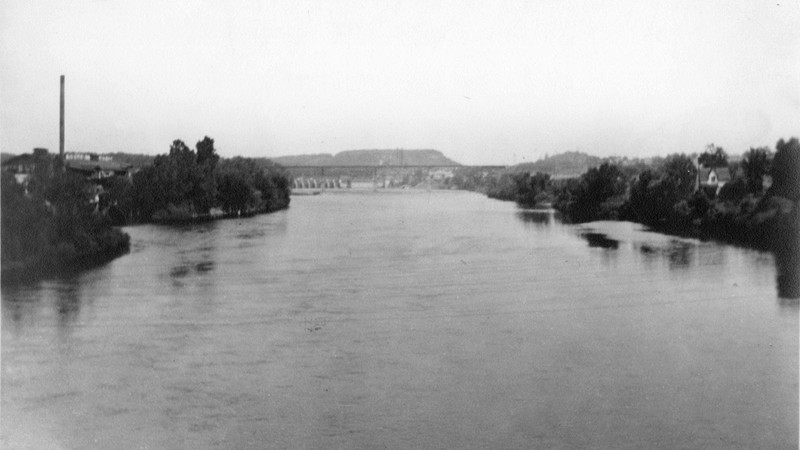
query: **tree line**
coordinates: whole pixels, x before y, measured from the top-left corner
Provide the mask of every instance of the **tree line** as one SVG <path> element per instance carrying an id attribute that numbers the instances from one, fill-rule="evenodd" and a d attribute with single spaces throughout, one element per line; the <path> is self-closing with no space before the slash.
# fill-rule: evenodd
<path id="1" fill-rule="evenodd" d="M 144 222 L 181 221 L 213 217 L 213 213 L 228 215 L 246 215 L 269 212 L 285 208 L 289 205 L 290 184 L 288 175 L 281 167 L 271 162 L 239 157 L 229 158 L 220 158 L 215 149 L 214 140 L 207 136 L 196 144 L 196 149 L 191 149 L 181 140 L 173 140 L 168 153 L 156 156 L 151 164 L 136 172 L 130 181 L 118 179 L 107 191 L 106 201 L 119 209 L 135 221 Z"/>
<path id="2" fill-rule="evenodd" d="M 578 223 L 599 220 L 626 220 L 644 224 L 654 229 L 675 234 L 694 235 L 768 248 L 779 242 L 778 236 L 792 226 L 789 203 L 798 201 L 800 169 L 800 143 L 797 138 L 778 141 L 774 152 L 767 147 L 750 148 L 738 163 L 730 163 L 725 150 L 712 144 L 696 159 L 701 167 L 729 170 L 733 178 L 717 191 L 716 187 L 698 185 L 698 168 L 693 157 L 683 154 L 675 154 L 655 160 L 652 165 L 622 165 L 606 162 L 587 171 L 577 178 L 555 179 L 546 173 L 507 172 L 499 176 L 481 179 L 473 174 L 460 174 L 457 181 L 497 199 L 514 201 L 525 208 L 548 204 L 558 211 L 566 221 Z M 765 180 L 772 178 L 772 185 L 765 189 Z"/>
<path id="3" fill-rule="evenodd" d="M 212 138 L 206 137 L 191 150 L 182 140 L 174 140 L 167 154 L 160 154 L 130 177 L 113 177 L 90 181 L 83 175 L 65 170 L 64 161 L 44 151 L 34 151 L 31 172 L 24 183 L 18 183 L 14 174 L 2 170 L 2 269 L 4 282 L 19 278 L 34 278 L 42 274 L 69 268 L 76 269 L 102 263 L 128 251 L 130 237 L 112 225 L 135 222 L 179 222 L 264 213 L 286 208 L 289 204 L 289 179 L 283 168 L 268 161 L 237 157 L 228 159 L 218 157 Z"/>

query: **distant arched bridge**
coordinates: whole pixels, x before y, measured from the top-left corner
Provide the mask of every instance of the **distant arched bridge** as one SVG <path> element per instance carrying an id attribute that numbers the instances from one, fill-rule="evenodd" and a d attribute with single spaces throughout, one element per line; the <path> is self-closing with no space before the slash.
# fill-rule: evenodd
<path id="1" fill-rule="evenodd" d="M 452 177 L 458 172 L 465 171 L 471 172 L 478 171 L 488 175 L 505 170 L 507 166 L 495 165 L 479 165 L 475 166 L 459 165 L 321 165 L 317 166 L 307 165 L 288 165 L 284 167 L 293 178 L 295 188 L 340 188 L 349 187 L 353 181 L 370 181 L 378 185 L 396 185 L 415 184 L 429 180 L 440 180 Z"/>

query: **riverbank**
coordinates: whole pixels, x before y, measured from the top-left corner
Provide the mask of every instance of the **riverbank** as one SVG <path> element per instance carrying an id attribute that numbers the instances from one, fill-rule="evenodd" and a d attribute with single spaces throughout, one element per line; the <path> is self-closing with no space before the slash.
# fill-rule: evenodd
<path id="1" fill-rule="evenodd" d="M 54 276 L 65 276 L 75 274 L 85 270 L 101 266 L 120 256 L 127 254 L 130 249 L 130 236 L 116 228 L 110 228 L 97 233 L 84 235 L 80 246 L 64 242 L 44 248 L 40 254 L 30 255 L 25 259 L 9 260 L 3 261 L 0 271 L 0 281 L 3 285 L 27 283 Z"/>
<path id="2" fill-rule="evenodd" d="M 286 209 L 290 206 L 288 200 L 286 204 L 276 207 L 265 207 L 257 209 L 252 209 L 236 211 L 224 212 L 220 210 L 204 214 L 178 214 L 174 215 L 164 214 L 157 214 L 148 221 L 142 222 L 163 225 L 182 225 L 209 222 L 212 221 L 254 217 L 263 214 L 267 214 Z"/>
<path id="3" fill-rule="evenodd" d="M 91 192 L 84 177 L 68 172 L 44 172 L 28 184 L 18 184 L 13 174 L 2 171 L 2 255 L 0 271 L 0 282 L 6 283 L 31 281 L 58 273 L 71 273 L 90 267 L 100 265 L 128 251 L 130 246 L 130 237 L 119 229 L 112 227 L 110 221 L 96 210 L 97 205 L 92 203 Z"/>

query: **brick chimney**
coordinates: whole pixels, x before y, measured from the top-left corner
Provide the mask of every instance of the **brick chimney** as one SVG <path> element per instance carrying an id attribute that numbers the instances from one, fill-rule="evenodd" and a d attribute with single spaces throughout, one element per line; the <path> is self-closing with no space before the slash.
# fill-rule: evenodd
<path id="1" fill-rule="evenodd" d="M 65 138 L 65 76 L 61 74 L 60 79 L 60 119 L 59 152 L 59 156 L 63 164 L 64 160 L 64 156 L 65 150 L 64 146 Z"/>

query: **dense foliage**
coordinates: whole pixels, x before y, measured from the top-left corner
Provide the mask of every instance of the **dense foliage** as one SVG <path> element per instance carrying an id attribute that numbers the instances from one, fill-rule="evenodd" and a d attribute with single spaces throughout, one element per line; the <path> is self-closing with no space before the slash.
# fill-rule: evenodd
<path id="1" fill-rule="evenodd" d="M 180 140 L 173 141 L 168 154 L 155 157 L 152 164 L 144 166 L 131 177 L 115 177 L 87 180 L 84 176 L 64 169 L 61 160 L 41 151 L 34 151 L 32 169 L 24 183 L 19 183 L 12 172 L 2 171 L 2 264 L 4 281 L 68 268 L 75 269 L 104 262 L 128 250 L 129 236 L 111 226 L 112 222 L 125 223 L 132 221 L 177 221 L 210 218 L 222 215 L 235 216 L 267 212 L 287 207 L 289 203 L 289 179 L 280 167 L 268 161 L 243 158 L 222 159 L 217 155 L 213 139 L 206 137 L 192 149 Z"/>
<path id="2" fill-rule="evenodd" d="M 93 185 L 81 176 L 54 168 L 54 161 L 47 155 L 39 155 L 36 168 L 25 185 L 18 183 L 13 174 L 3 171 L 2 176 L 2 263 L 4 280 L 32 277 L 57 270 L 75 269 L 101 263 L 127 251 L 129 247 L 129 236 L 112 227 L 106 217 L 98 213 L 97 204 L 92 202 L 94 195 Z"/>
<path id="3" fill-rule="evenodd" d="M 248 214 L 273 211 L 289 205 L 289 181 L 287 175 L 276 165 L 247 158 L 220 159 L 216 152 L 213 139 L 206 137 L 196 144 L 196 151 L 191 149 L 181 140 L 175 140 L 170 147 L 169 154 L 156 156 L 153 163 L 134 174 L 130 190 L 117 189 L 118 196 L 110 199 L 118 205 L 126 205 L 131 216 L 140 221 L 174 221 L 208 217 L 215 207 L 225 214 Z"/>
<path id="4" fill-rule="evenodd" d="M 626 181 L 621 170 L 616 165 L 605 163 L 598 167 L 590 169 L 575 182 L 567 182 L 558 194 L 557 200 L 554 206 L 568 215 L 573 220 L 579 222 L 600 219 L 617 219 L 617 211 L 623 200 L 622 195 L 624 194 Z"/>
<path id="5" fill-rule="evenodd" d="M 800 206 L 800 140 L 793 138 L 788 141 L 779 140 L 774 154 L 767 148 L 751 148 L 739 163 L 730 163 L 723 148 L 711 145 L 696 160 L 706 168 L 727 167 L 734 178 L 720 186 L 701 184 L 694 157 L 681 154 L 656 159 L 647 167 L 638 162 L 618 165 L 608 161 L 583 173 L 580 177 L 555 180 L 544 174 L 509 171 L 494 177 L 469 177 L 464 174 L 456 176 L 454 185 L 473 190 L 482 190 L 493 198 L 514 201 L 527 208 L 551 202 L 566 221 L 583 222 L 598 220 L 626 220 L 644 224 L 656 230 L 674 234 L 711 238 L 769 250 L 774 253 L 778 268 L 779 295 L 791 298 L 800 298 Z"/>
<path id="6" fill-rule="evenodd" d="M 679 154 L 655 159 L 650 165 L 634 164 L 618 165 L 608 161 L 588 170 L 579 177 L 555 180 L 544 174 L 509 171 L 498 176 L 479 179 L 460 175 L 455 184 L 484 191 L 492 198 L 514 201 L 522 206 L 529 207 L 550 203 L 570 222 L 584 222 L 599 220 L 630 220 L 670 233 L 703 236 L 767 248 L 773 248 L 786 239 L 780 238 L 795 230 L 791 215 L 796 213 L 791 205 L 800 197 L 800 144 L 796 137 L 788 141 L 778 141 L 774 155 L 769 148 L 752 148 L 744 155 L 740 164 L 730 164 L 725 150 L 712 144 L 696 160 L 705 167 L 728 167 L 733 178 L 720 188 L 700 185 L 695 157 Z M 771 187 L 765 191 L 764 186 L 772 179 Z"/>
<path id="7" fill-rule="evenodd" d="M 722 147 L 719 147 L 712 144 L 708 145 L 705 152 L 699 156 L 698 161 L 702 166 L 713 168 L 728 166 L 728 158 L 727 154 Z"/>
<path id="8" fill-rule="evenodd" d="M 745 154 L 741 163 L 745 178 L 748 192 L 755 195 L 762 194 L 764 177 L 770 174 L 771 166 L 773 155 L 769 148 L 763 147 L 758 148 L 752 148 Z"/>

